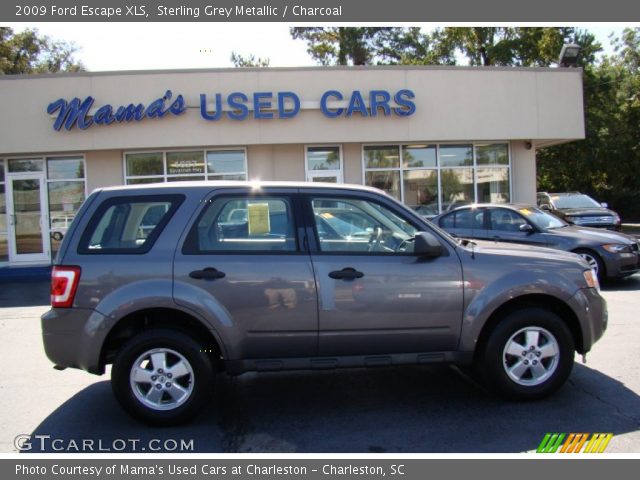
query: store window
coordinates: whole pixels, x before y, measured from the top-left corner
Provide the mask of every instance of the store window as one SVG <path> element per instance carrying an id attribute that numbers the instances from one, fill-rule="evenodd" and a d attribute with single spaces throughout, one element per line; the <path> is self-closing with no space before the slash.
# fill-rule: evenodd
<path id="1" fill-rule="evenodd" d="M 324 146 L 307 146 L 305 149 L 305 163 L 307 175 L 307 181 L 316 182 L 342 183 L 343 179 L 342 166 L 342 148 L 338 145 L 328 145 Z"/>
<path id="2" fill-rule="evenodd" d="M 70 156 L 68 157 L 52 157 L 46 158 L 46 164 L 48 195 L 51 247 L 52 255 L 58 251 L 60 244 L 80 207 L 85 199 L 86 193 L 86 185 L 85 162 L 82 156 Z"/>
<path id="3" fill-rule="evenodd" d="M 5 176 L 5 166 L 4 161 L 0 160 L 0 264 L 8 261 L 8 243 L 7 220 L 6 195 Z"/>
<path id="4" fill-rule="evenodd" d="M 168 151 L 129 153 L 125 154 L 125 184 L 131 184 L 160 183 L 164 182 L 210 180 L 247 180 L 246 149 L 227 149 L 225 150 L 208 150 Z"/>
<path id="5" fill-rule="evenodd" d="M 508 144 L 503 142 L 487 144 L 415 144 L 393 145 L 367 145 L 363 147 L 364 184 L 381 189 L 424 215 L 434 215 L 464 204 L 479 202 L 505 203 L 510 201 L 510 161 Z"/>

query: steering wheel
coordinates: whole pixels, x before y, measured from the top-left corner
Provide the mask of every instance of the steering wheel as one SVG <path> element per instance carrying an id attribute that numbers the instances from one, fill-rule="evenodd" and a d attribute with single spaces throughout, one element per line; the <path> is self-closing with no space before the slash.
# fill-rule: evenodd
<path id="1" fill-rule="evenodd" d="M 382 240 L 382 236 L 383 230 L 379 227 L 375 227 L 371 235 L 368 243 L 368 247 L 367 252 L 371 252 L 377 249 L 379 246 Z"/>

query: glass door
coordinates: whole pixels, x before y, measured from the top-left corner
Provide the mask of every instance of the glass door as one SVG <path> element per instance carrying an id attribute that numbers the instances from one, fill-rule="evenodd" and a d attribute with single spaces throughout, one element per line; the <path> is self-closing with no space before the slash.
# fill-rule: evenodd
<path id="1" fill-rule="evenodd" d="M 50 249 L 48 221 L 48 205 L 46 193 L 44 173 L 23 173 L 10 175 L 7 180 L 8 191 L 7 193 L 9 222 L 9 259 L 11 263 L 50 263 Z"/>

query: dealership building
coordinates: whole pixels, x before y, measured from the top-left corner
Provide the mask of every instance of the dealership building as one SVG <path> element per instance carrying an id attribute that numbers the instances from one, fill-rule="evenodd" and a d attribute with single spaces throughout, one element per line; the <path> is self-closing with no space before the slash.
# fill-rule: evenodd
<path id="1" fill-rule="evenodd" d="M 427 216 L 467 202 L 536 202 L 536 149 L 584 138 L 582 71 L 576 68 L 386 67 L 280 68 L 114 72 L 0 76 L 0 266 L 49 264 L 81 203 L 92 190 L 104 186 L 190 180 L 301 180 L 374 185 Z"/>

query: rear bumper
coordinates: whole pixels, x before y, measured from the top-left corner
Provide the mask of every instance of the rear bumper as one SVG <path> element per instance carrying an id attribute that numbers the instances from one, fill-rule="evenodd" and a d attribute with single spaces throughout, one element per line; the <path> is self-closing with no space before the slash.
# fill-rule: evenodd
<path id="1" fill-rule="evenodd" d="M 74 368 L 82 369 L 94 374 L 104 374 L 104 367 L 100 360 L 101 347 L 107 332 L 102 328 L 107 318 L 91 309 L 71 308 L 73 309 L 52 309 L 42 315 L 41 320 L 44 350 L 47 356 L 57 367 Z"/>

